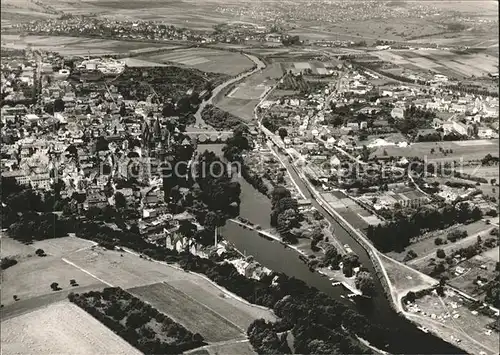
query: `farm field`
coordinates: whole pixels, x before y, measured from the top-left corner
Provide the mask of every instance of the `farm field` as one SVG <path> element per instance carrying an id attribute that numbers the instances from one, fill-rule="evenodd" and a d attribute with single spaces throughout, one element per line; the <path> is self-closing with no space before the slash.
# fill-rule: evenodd
<path id="1" fill-rule="evenodd" d="M 410 51 L 402 50 L 395 50 L 391 51 L 377 51 L 370 53 L 377 56 L 382 60 L 396 64 L 411 69 L 430 70 L 445 75 L 460 78 L 465 78 L 473 76 L 477 77 L 486 76 L 490 73 L 498 72 L 498 57 L 484 53 L 464 54 L 459 54 L 444 50 L 414 50 Z"/>
<path id="2" fill-rule="evenodd" d="M 50 51 L 56 51 L 65 56 L 107 55 L 125 53 L 137 50 L 157 51 L 162 48 L 168 49 L 177 47 L 168 44 L 113 40 L 76 37 L 54 36 L 27 36 L 22 38 L 18 35 L 2 35 L 1 41 L 2 47 L 11 48 L 24 48 L 31 46 L 32 48 Z"/>
<path id="3" fill-rule="evenodd" d="M 167 64 L 175 64 L 195 68 L 207 72 L 221 73 L 233 76 L 250 69 L 253 65 L 252 61 L 240 53 L 228 52 L 215 49 L 199 48 L 191 48 L 187 49 L 179 49 L 170 51 L 166 53 L 138 56 L 138 59 L 153 62 Z"/>
<path id="4" fill-rule="evenodd" d="M 134 1 L 128 0 L 110 0 L 102 1 L 98 0 L 80 1 L 79 2 L 60 0 L 44 0 L 42 4 L 50 6 L 56 10 L 66 12 L 70 12 L 75 15 L 87 15 L 94 14 L 100 17 L 115 20 L 126 20 L 130 21 L 141 20 L 153 20 L 162 21 L 169 25 L 173 25 L 188 28 L 195 30 L 212 30 L 215 24 L 231 20 L 231 17 L 215 12 L 213 3 L 203 3 L 186 0 L 179 1 L 141 0 Z M 35 7 L 33 2 L 25 0 L 5 0 L 6 3 L 10 3 L 16 7 L 10 10 L 15 10 L 25 12 L 29 15 L 28 19 L 32 19 L 45 15 L 40 7 Z M 4 10 L 4 1 L 2 1 L 2 10 Z M 19 9 L 19 3 L 22 3 L 22 9 Z"/>
<path id="5" fill-rule="evenodd" d="M 198 332 L 209 342 L 216 342 L 225 341 L 242 337 L 243 339 L 245 330 L 238 327 L 218 313 L 207 306 L 195 300 L 183 292 L 165 283 L 157 283 L 147 286 L 129 289 L 127 291 L 140 298 L 167 315 L 193 332 Z"/>
<path id="6" fill-rule="evenodd" d="M 451 161 L 455 160 L 459 161 L 463 157 L 463 161 L 480 160 L 489 153 L 499 151 L 499 140 L 473 140 L 471 141 L 430 142 L 413 143 L 407 147 L 399 147 L 395 145 L 391 145 L 379 147 L 372 152 L 371 156 L 383 156 L 385 151 L 389 156 L 404 157 L 414 157 L 425 158 L 429 161 Z M 440 147 L 446 150 L 452 149 L 453 153 L 450 153 L 445 156 L 439 150 Z M 430 153 L 431 149 L 434 149 L 434 154 Z"/>
<path id="7" fill-rule="evenodd" d="M 203 304 L 214 311 L 220 314 L 239 327 L 246 330 L 254 320 L 262 318 L 272 322 L 277 318 L 269 311 L 253 306 L 247 305 L 234 298 L 226 296 L 219 290 L 212 286 L 207 282 L 200 281 L 195 283 L 189 280 L 178 280 L 174 281 L 169 281 L 168 284 L 188 295 L 194 300 Z"/>
<path id="8" fill-rule="evenodd" d="M 282 72 L 278 63 L 272 63 L 260 72 L 256 73 L 252 75 L 242 82 L 238 84 L 223 97 L 216 99 L 216 106 L 223 110 L 232 114 L 246 121 L 250 121 L 254 119 L 254 114 L 253 110 L 261 98 L 270 87 L 275 84 L 278 79 L 282 77 Z"/>
<path id="9" fill-rule="evenodd" d="M 139 354 L 141 353 L 90 315 L 75 305 L 66 302 L 55 303 L 47 307 L 1 322 L 2 329 L 1 336 L 3 354 L 63 354 Z"/>
<path id="10" fill-rule="evenodd" d="M 404 258 L 409 250 L 413 250 L 417 255 L 417 260 L 422 257 L 429 254 L 432 255 L 429 257 L 435 257 L 435 251 L 439 248 L 443 249 L 446 247 L 458 247 L 460 242 L 465 240 L 458 241 L 454 243 L 448 242 L 448 244 L 437 246 L 435 245 L 434 240 L 438 237 L 445 241 L 447 237 L 447 234 L 453 230 L 461 230 L 466 231 L 468 236 L 478 235 L 478 233 L 487 234 L 487 232 L 494 227 L 490 225 L 486 225 L 484 221 L 481 220 L 467 225 L 456 225 L 444 230 L 432 232 L 422 238 L 417 242 L 413 243 L 402 252 L 398 253 L 393 251 L 386 254 L 398 261 L 403 261 Z"/>

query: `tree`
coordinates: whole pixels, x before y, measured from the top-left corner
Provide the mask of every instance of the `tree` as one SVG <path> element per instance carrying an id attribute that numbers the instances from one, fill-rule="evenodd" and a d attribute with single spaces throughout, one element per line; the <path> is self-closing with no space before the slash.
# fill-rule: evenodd
<path id="1" fill-rule="evenodd" d="M 373 279 L 369 272 L 364 271 L 360 271 L 356 276 L 355 284 L 358 289 L 365 295 L 369 296 L 373 295 L 375 289 L 375 285 L 374 284 Z"/>
<path id="2" fill-rule="evenodd" d="M 286 137 L 288 136 L 288 132 L 287 132 L 286 128 L 282 127 L 283 128 L 279 128 L 278 133 L 278 134 L 282 140 Z"/>
<path id="3" fill-rule="evenodd" d="M 435 239 L 434 242 L 435 245 L 442 245 L 443 243 L 443 239 L 438 237 L 438 238 Z"/>
<path id="4" fill-rule="evenodd" d="M 209 211 L 205 216 L 204 223 L 204 227 L 209 230 L 213 232 L 218 225 L 218 217 L 216 213 L 212 211 Z"/>
<path id="5" fill-rule="evenodd" d="M 418 256 L 416 252 L 412 250 L 409 250 L 406 255 L 404 259 L 403 260 L 404 262 L 409 261 L 416 258 Z"/>
<path id="6" fill-rule="evenodd" d="M 279 186 L 275 187 L 271 194 L 272 203 L 273 207 L 277 202 L 283 198 L 287 197 L 291 197 L 291 194 L 289 190 L 282 186 Z"/>
<path id="7" fill-rule="evenodd" d="M 411 291 L 409 291 L 406 295 L 406 300 L 412 303 L 415 302 L 416 298 L 416 296 L 415 292 Z"/>
<path id="8" fill-rule="evenodd" d="M 47 255 L 45 253 L 44 250 L 39 248 L 39 249 L 36 250 L 35 253 L 37 256 L 42 257 Z"/>
<path id="9" fill-rule="evenodd" d="M 298 225 L 299 217 L 296 211 L 292 209 L 288 209 L 281 213 L 279 213 L 277 220 L 277 229 L 280 234 L 288 234 L 291 230 L 293 228 L 297 226 Z"/>
<path id="10" fill-rule="evenodd" d="M 65 104 L 63 100 L 60 98 L 58 98 L 54 100 L 53 108 L 54 112 L 63 112 L 65 108 Z"/>
<path id="11" fill-rule="evenodd" d="M 125 196 L 119 191 L 115 193 L 115 200 L 116 208 L 119 209 L 126 209 L 127 207 L 127 202 Z"/>
<path id="12" fill-rule="evenodd" d="M 330 266 L 335 269 L 339 269 L 339 264 L 341 260 L 341 256 L 333 245 L 329 245 L 327 248 L 323 258 L 323 262 L 328 266 Z"/>
<path id="13" fill-rule="evenodd" d="M 14 259 L 10 257 L 6 257 L 1 259 L 1 269 L 4 270 L 8 268 L 17 264 L 17 260 Z"/>
<path id="14" fill-rule="evenodd" d="M 184 236 L 189 238 L 193 236 L 195 231 L 196 231 L 196 227 L 191 221 L 187 220 L 181 220 L 179 224 L 179 227 L 178 232 Z"/>
<path id="15" fill-rule="evenodd" d="M 444 250 L 442 249 L 438 249 L 436 252 L 436 256 L 441 259 L 445 258 L 446 256 L 446 254 Z"/>
<path id="16" fill-rule="evenodd" d="M 127 111 L 126 110 L 125 104 L 123 103 L 122 103 L 119 110 L 119 115 L 122 117 L 126 116 Z"/>
<path id="17" fill-rule="evenodd" d="M 59 290 L 59 286 L 57 282 L 53 282 L 50 286 L 53 291 L 55 291 Z"/>

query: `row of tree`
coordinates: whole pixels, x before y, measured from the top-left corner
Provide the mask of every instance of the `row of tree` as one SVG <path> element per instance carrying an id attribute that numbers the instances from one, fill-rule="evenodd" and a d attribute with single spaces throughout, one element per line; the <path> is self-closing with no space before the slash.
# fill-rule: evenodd
<path id="1" fill-rule="evenodd" d="M 273 323 L 267 322 L 263 319 L 257 319 L 249 326 L 247 333 L 250 343 L 258 354 L 266 355 L 269 354 L 291 354 L 292 352 L 287 343 L 287 334 L 283 333 L 280 337 L 274 328 Z"/>
<path id="2" fill-rule="evenodd" d="M 477 207 L 472 207 L 466 202 L 462 202 L 455 206 L 446 204 L 443 208 L 439 209 L 429 208 L 425 206 L 418 209 L 408 215 L 404 214 L 400 211 L 395 212 L 393 220 L 383 225 L 369 226 L 367 230 L 367 236 L 374 244 L 378 249 L 384 252 L 395 251 L 401 251 L 410 244 L 411 239 L 417 237 L 426 231 L 430 231 L 449 227 L 458 223 L 467 223 L 478 220 L 482 218 L 482 211 Z"/>
<path id="3" fill-rule="evenodd" d="M 194 334 L 164 314 L 120 288 L 106 288 L 101 292 L 92 291 L 82 294 L 71 293 L 68 297 L 70 301 L 82 308 L 143 353 L 150 354 L 177 354 L 205 345 L 203 338 L 199 333 Z M 154 322 L 161 324 L 160 328 L 154 326 Z M 168 343 L 163 339 L 169 339 Z"/>
<path id="4" fill-rule="evenodd" d="M 241 124 L 241 120 L 237 117 L 228 112 L 224 111 L 217 107 L 209 104 L 203 110 L 201 114 L 202 119 L 208 124 L 216 129 L 220 130 L 227 129 L 232 129 L 236 127 Z"/>

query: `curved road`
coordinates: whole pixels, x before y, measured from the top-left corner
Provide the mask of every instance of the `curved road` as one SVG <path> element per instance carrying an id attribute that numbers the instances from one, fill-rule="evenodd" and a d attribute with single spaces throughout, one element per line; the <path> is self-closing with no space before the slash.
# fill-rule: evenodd
<path id="1" fill-rule="evenodd" d="M 248 58 L 254 62 L 256 66 L 256 68 L 246 72 L 242 73 L 237 76 L 226 81 L 222 83 L 212 90 L 212 95 L 208 99 L 203 101 L 200 105 L 198 110 L 194 115 L 196 119 L 195 125 L 203 127 L 207 125 L 202 118 L 201 114 L 204 109 L 207 105 L 212 104 L 213 100 L 222 90 L 228 86 L 241 80 L 265 68 L 266 67 L 265 63 L 255 56 L 248 54 L 243 54 Z"/>

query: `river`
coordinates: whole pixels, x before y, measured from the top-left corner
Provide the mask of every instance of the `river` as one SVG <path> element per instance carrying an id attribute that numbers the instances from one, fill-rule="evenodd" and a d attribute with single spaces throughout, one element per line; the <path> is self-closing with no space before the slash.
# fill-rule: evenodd
<path id="1" fill-rule="evenodd" d="M 371 321 L 381 324 L 394 332 L 390 349 L 385 349 L 393 353 L 400 353 L 413 354 L 417 353 L 428 354 L 452 354 L 463 353 L 463 351 L 437 337 L 420 331 L 417 327 L 394 311 L 384 294 L 381 284 L 375 276 L 375 282 L 377 294 L 370 300 L 358 300 L 356 305 L 341 297 L 345 292 L 341 287 L 333 287 L 328 279 L 315 272 L 311 272 L 307 266 L 299 259 L 297 253 L 277 242 L 272 241 L 260 236 L 256 232 L 243 228 L 233 222 L 227 222 L 221 232 L 224 238 L 233 244 L 238 250 L 254 257 L 256 261 L 273 270 L 301 280 L 345 304 L 354 307 Z M 265 229 L 269 228 L 269 218 L 271 210 L 271 204 L 268 198 L 260 193 L 240 177 L 241 196 L 240 216 L 245 218 Z M 334 219 L 329 217 L 320 205 L 314 202 L 314 206 L 321 212 L 328 217 L 333 226 L 335 236 L 344 244 L 348 244 L 359 257 L 362 265 L 375 275 L 375 271 L 367 253 Z M 222 145 L 201 145 L 197 148 L 201 151 L 208 150 L 220 155 Z M 312 198 L 306 189 L 298 178 L 299 187 L 306 193 L 306 198 Z"/>

